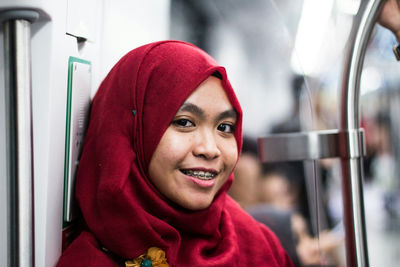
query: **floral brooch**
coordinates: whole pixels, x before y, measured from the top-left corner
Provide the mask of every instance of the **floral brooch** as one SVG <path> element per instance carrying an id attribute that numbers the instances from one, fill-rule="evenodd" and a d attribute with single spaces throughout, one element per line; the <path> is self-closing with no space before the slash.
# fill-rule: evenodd
<path id="1" fill-rule="evenodd" d="M 125 267 L 169 267 L 169 265 L 165 256 L 165 252 L 161 249 L 156 247 L 150 247 L 147 251 L 147 253 L 141 255 L 132 261 L 130 260 L 125 261 Z"/>

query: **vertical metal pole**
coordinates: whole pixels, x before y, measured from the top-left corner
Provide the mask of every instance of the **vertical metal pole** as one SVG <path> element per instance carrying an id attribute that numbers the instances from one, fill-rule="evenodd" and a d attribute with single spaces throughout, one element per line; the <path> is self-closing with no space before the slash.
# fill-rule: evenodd
<path id="1" fill-rule="evenodd" d="M 34 266 L 34 236 L 33 187 L 33 156 L 32 119 L 30 41 L 30 22 L 27 18 L 21 19 L 12 18 L 17 14 L 21 14 L 30 18 L 39 16 L 33 11 L 11 11 L 0 14 L 0 16 L 8 18 L 3 22 L 5 57 L 5 90 L 7 111 L 7 119 L 6 130 L 7 128 L 8 189 L 9 218 L 8 225 L 8 260 L 9 266 Z"/>
<path id="2" fill-rule="evenodd" d="M 358 139 L 349 139 L 341 144 L 347 144 L 350 156 L 348 159 L 341 159 L 342 177 L 345 232 L 346 232 L 346 246 L 347 266 L 369 266 L 366 234 L 362 184 L 363 180 L 363 171 L 362 158 L 354 155 L 363 153 L 354 153 L 354 151 L 361 151 L 362 142 Z M 346 58 L 343 79 L 341 98 L 341 103 L 340 126 L 342 131 L 358 130 L 360 128 L 359 105 L 360 77 L 366 49 L 370 36 L 381 6 L 384 0 L 361 1 L 360 10 L 355 19 L 350 38 L 349 48 Z"/>

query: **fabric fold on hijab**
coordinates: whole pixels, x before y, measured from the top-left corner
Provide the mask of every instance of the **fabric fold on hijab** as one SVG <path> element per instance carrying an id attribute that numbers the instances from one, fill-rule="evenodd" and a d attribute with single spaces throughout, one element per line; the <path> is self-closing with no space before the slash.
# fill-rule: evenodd
<path id="1" fill-rule="evenodd" d="M 222 76 L 222 84 L 233 107 L 237 113 L 237 126 L 234 133 L 239 151 L 242 143 L 242 110 L 227 77 L 225 69 L 217 64 L 215 60 L 203 51 L 193 45 L 179 41 L 162 41 L 143 46 L 133 50 L 126 55 L 116 64 L 102 83 L 92 103 L 90 121 L 81 158 L 76 181 L 76 197 L 89 231 L 96 239 L 100 246 L 124 259 L 133 259 L 144 253 L 150 247 L 159 247 L 165 251 L 170 266 L 236 266 L 246 258 L 240 250 L 243 242 L 237 221 L 250 219 L 256 229 L 245 230 L 256 236 L 253 242 L 267 242 L 263 232 L 255 222 L 241 211 L 226 194 L 233 180 L 232 174 L 217 194 L 212 204 L 207 209 L 196 211 L 187 210 L 166 199 L 153 185 L 148 178 L 147 169 L 152 156 L 161 138 L 179 108 L 188 96 L 207 78 L 217 70 Z M 260 260 L 265 261 L 265 257 L 270 258 L 276 263 L 275 255 L 260 255 Z"/>

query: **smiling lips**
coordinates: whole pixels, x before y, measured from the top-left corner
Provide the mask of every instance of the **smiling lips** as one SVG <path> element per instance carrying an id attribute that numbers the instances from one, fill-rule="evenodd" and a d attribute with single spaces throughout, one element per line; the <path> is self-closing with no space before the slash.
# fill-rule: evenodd
<path id="1" fill-rule="evenodd" d="M 200 170 L 188 169 L 183 169 L 180 171 L 186 175 L 199 179 L 204 180 L 211 180 L 217 176 L 217 172 L 213 171 Z"/>

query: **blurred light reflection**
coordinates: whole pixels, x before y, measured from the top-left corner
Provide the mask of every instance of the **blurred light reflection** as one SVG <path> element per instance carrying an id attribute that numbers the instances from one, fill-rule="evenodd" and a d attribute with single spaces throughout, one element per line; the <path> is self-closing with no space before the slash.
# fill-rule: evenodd
<path id="1" fill-rule="evenodd" d="M 358 11 L 359 7 L 361 3 L 361 0 L 337 0 L 337 5 L 338 11 L 343 13 L 351 15 L 355 15 Z"/>
<path id="2" fill-rule="evenodd" d="M 305 0 L 303 4 L 302 14 L 299 23 L 295 44 L 294 54 L 292 54 L 292 66 L 297 73 L 302 73 L 309 75 L 316 72 L 320 61 L 321 46 L 324 44 L 325 36 L 331 27 L 327 27 L 330 20 L 334 2 L 333 0 L 319 1 L 321 0 Z M 298 56 L 298 59 L 293 58 Z"/>
<path id="3" fill-rule="evenodd" d="M 381 73 L 377 68 L 370 66 L 372 67 L 368 67 L 364 68 L 362 73 L 361 80 L 361 93 L 362 95 L 374 91 L 378 89 L 382 86 L 383 80 Z"/>

